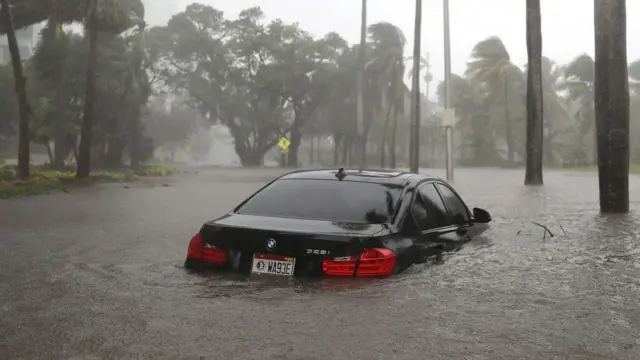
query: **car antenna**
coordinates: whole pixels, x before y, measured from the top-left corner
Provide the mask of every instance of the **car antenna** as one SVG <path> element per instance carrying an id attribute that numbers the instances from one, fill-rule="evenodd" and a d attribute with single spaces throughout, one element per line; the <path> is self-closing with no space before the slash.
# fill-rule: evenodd
<path id="1" fill-rule="evenodd" d="M 347 175 L 344 169 L 345 168 L 339 168 L 336 174 L 335 175 L 339 180 L 343 180 L 346 176 Z"/>

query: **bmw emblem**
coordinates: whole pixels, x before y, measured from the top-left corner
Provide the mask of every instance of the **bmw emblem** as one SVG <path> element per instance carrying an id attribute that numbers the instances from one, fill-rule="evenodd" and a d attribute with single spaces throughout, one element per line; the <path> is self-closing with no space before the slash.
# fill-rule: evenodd
<path id="1" fill-rule="evenodd" d="M 271 238 L 272 239 L 268 239 L 267 244 L 267 249 L 270 250 L 274 250 L 276 248 L 277 244 L 275 239 Z"/>

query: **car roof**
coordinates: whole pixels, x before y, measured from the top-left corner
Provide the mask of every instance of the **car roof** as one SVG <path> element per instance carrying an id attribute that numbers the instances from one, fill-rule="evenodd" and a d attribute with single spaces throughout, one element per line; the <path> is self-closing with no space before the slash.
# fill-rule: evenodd
<path id="1" fill-rule="evenodd" d="M 361 182 L 406 186 L 410 183 L 414 183 L 423 179 L 439 179 L 432 176 L 394 170 L 367 169 L 363 170 L 349 169 L 344 168 L 343 173 L 347 175 L 343 177 L 342 181 Z M 324 169 L 302 170 L 294 171 L 281 176 L 278 180 L 324 180 L 341 181 L 336 175 L 341 170 L 336 168 Z"/>

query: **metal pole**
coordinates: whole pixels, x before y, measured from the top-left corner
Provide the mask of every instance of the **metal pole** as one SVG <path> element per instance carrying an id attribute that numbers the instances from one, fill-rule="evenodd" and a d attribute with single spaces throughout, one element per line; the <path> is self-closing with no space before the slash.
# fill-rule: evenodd
<path id="1" fill-rule="evenodd" d="M 366 45 L 367 19 L 366 20 L 367 6 L 367 0 L 362 0 L 361 19 L 361 32 L 359 54 L 359 68 L 357 80 L 357 130 L 359 142 L 357 145 L 356 157 L 357 155 L 359 171 L 365 169 L 366 155 L 366 141 L 364 131 L 364 76 L 366 57 L 365 49 Z"/>
<path id="2" fill-rule="evenodd" d="M 451 102 L 451 66 L 450 43 L 450 31 L 449 0 L 443 0 L 444 47 L 445 65 L 445 109 L 449 110 L 451 107 L 450 100 Z M 453 129 L 449 124 L 445 127 L 446 137 L 446 173 L 447 181 L 453 181 L 454 176 Z"/>
<path id="3" fill-rule="evenodd" d="M 421 54 L 421 33 L 422 11 L 422 0 L 416 0 L 416 7 L 414 37 L 413 66 L 412 89 L 412 109 L 411 113 L 412 117 L 411 135 L 411 157 L 410 172 L 419 173 L 420 128 L 420 119 L 421 115 L 420 110 L 420 76 Z"/>

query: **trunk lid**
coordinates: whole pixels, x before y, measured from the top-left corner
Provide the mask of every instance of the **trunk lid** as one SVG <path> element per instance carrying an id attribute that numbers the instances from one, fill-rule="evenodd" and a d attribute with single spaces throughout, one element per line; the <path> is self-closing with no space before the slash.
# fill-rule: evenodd
<path id="1" fill-rule="evenodd" d="M 264 253 L 295 257 L 296 260 L 307 257 L 316 258 L 337 257 L 358 254 L 366 244 L 370 242 L 372 237 L 381 235 L 388 232 L 386 225 L 378 224 L 342 223 L 328 221 L 267 217 L 239 214 L 229 214 L 223 217 L 205 224 L 202 228 L 203 241 L 224 249 L 245 254 Z M 269 239 L 275 241 L 275 246 L 268 247 Z"/>

